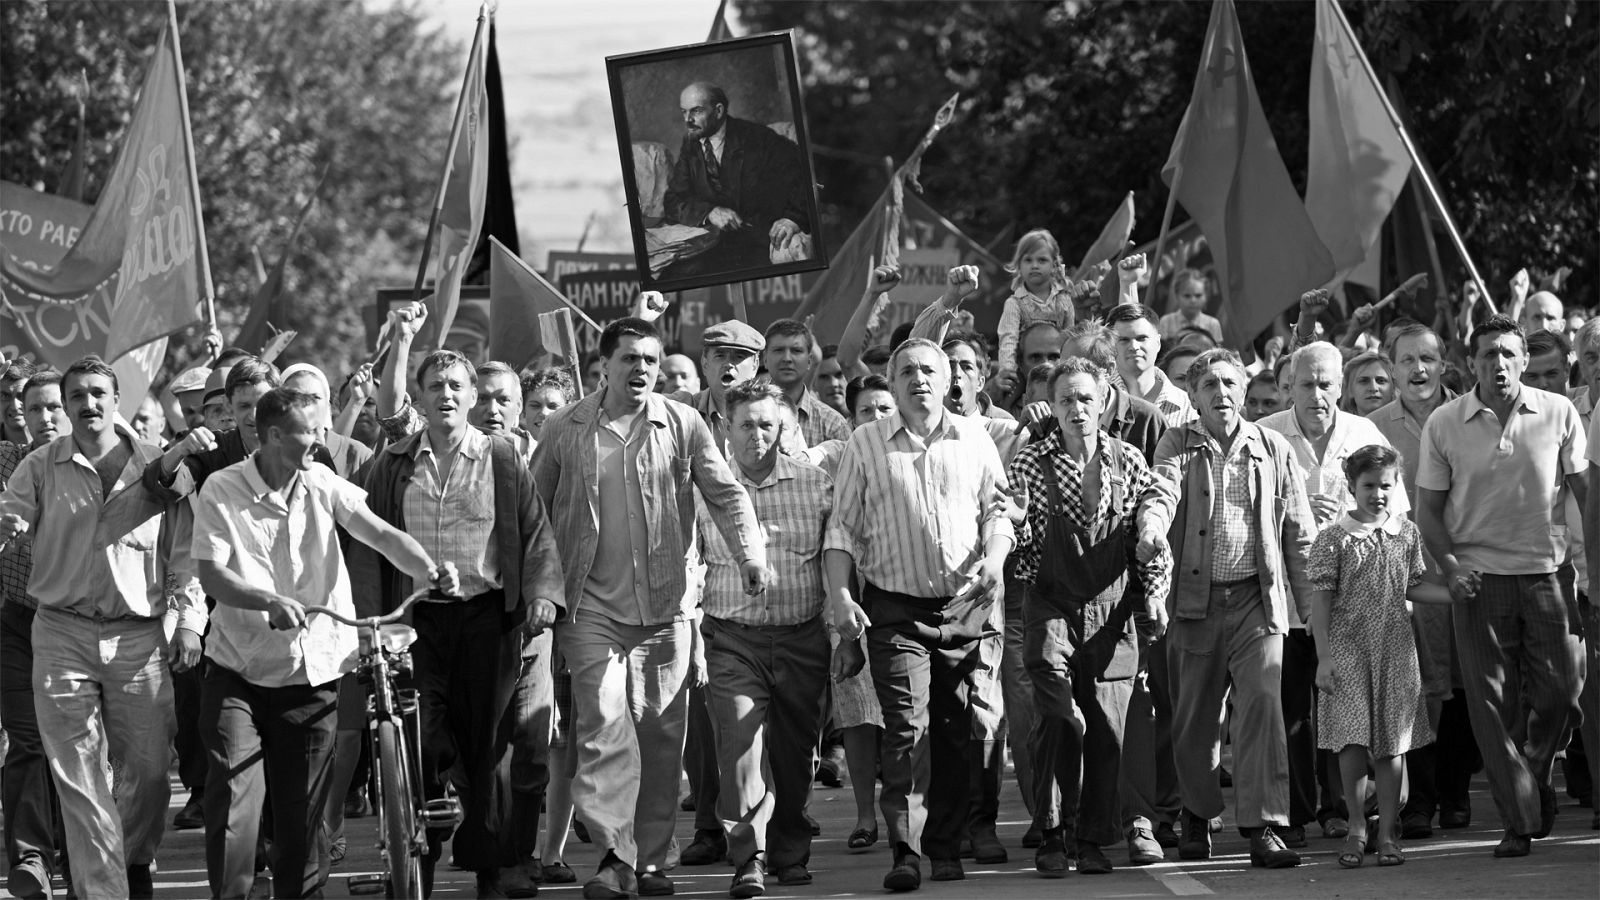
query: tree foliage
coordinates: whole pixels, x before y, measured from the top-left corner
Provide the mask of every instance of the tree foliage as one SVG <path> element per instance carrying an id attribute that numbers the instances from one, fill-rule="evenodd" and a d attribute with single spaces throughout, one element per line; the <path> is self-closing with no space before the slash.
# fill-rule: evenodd
<path id="1" fill-rule="evenodd" d="M 1136 190 L 1137 240 L 1154 240 L 1168 194 L 1158 175 L 1189 99 L 1210 10 L 1210 2 L 906 2 L 856 3 L 741 0 L 735 8 L 747 32 L 795 28 L 802 54 L 809 123 L 831 226 L 847 230 L 881 188 L 885 175 L 875 159 L 906 154 L 950 92 L 962 92 L 962 115 L 929 152 L 922 179 L 932 204 L 982 242 L 1000 241 L 1033 227 L 1049 227 L 1069 258 L 1089 245 L 1126 191 Z M 1600 98 L 1594 81 L 1600 69 L 1600 5 L 1565 0 L 1522 3 L 1344 2 L 1344 8 L 1380 77 L 1397 77 L 1422 151 L 1440 177 L 1443 192 L 1484 277 L 1498 294 L 1517 268 L 1573 267 L 1565 299 L 1593 307 L 1600 268 Z M 1303 191 L 1307 156 L 1307 93 L 1316 8 L 1308 2 L 1254 2 L 1236 4 L 1258 92 L 1291 175 Z"/>
<path id="2" fill-rule="evenodd" d="M 325 166 L 329 172 L 285 270 L 285 293 L 298 338 L 284 356 L 318 363 L 337 377 L 366 342 L 359 311 L 380 284 L 409 283 L 442 161 L 464 50 L 425 24 L 421 13 L 407 6 L 338 2 L 290 3 L 252 0 L 245 2 L 179 4 L 178 20 L 219 326 L 229 340 L 243 321 L 257 284 L 253 247 L 272 265 Z M 79 72 L 87 74 L 88 201 L 99 192 L 132 113 L 136 94 L 167 13 L 165 3 L 77 2 L 6 1 L 0 14 L 0 178 L 53 192 L 76 138 Z M 196 335 L 168 358 L 177 367 L 199 353 Z"/>

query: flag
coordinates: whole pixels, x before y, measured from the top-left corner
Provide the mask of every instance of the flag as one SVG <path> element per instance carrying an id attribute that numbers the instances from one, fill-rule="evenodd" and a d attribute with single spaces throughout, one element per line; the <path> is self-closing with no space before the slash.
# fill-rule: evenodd
<path id="1" fill-rule="evenodd" d="M 492 240 L 490 254 L 490 320 L 493 325 L 490 347 L 490 358 L 503 361 L 518 369 L 541 352 L 540 314 L 566 308 L 560 292 L 535 272 L 523 265 L 519 257 L 498 240 Z"/>
<path id="2" fill-rule="evenodd" d="M 1085 252 L 1073 280 L 1082 280 L 1091 267 L 1105 261 L 1117 259 L 1127 246 L 1135 223 L 1134 208 L 1134 193 L 1130 191 L 1089 249 Z"/>
<path id="3" fill-rule="evenodd" d="M 1443 256 L 1435 237 L 1435 229 L 1442 225 L 1442 219 L 1428 200 L 1422 181 L 1423 170 L 1430 169 L 1427 159 L 1419 157 L 1419 165 L 1413 167 L 1383 228 L 1385 256 L 1391 263 L 1385 268 L 1378 293 L 1386 293 L 1415 273 L 1424 272 L 1430 273 L 1430 289 L 1419 296 L 1412 306 L 1401 305 L 1397 311 L 1425 322 L 1433 321 L 1434 297 L 1448 297 L 1465 273 L 1459 256 L 1447 240 Z M 1388 95 L 1402 121 L 1410 128 L 1408 111 L 1396 80 L 1391 75 L 1387 82 Z"/>
<path id="4" fill-rule="evenodd" d="M 1361 264 L 1375 247 L 1383 226 L 1412 167 L 1403 139 L 1386 111 L 1381 87 L 1369 76 L 1363 54 L 1335 0 L 1317 0 L 1315 35 L 1310 74 L 1308 171 L 1305 204 L 1307 213 L 1341 276 Z"/>
<path id="5" fill-rule="evenodd" d="M 466 284 L 482 285 L 488 283 L 491 254 L 489 244 L 489 237 L 497 238 L 514 255 L 521 254 L 515 212 L 514 197 L 510 174 L 503 90 L 496 44 L 496 30 L 492 20 L 489 24 L 485 84 L 488 119 L 488 169 L 483 223 L 480 236 L 464 278 Z"/>
<path id="6" fill-rule="evenodd" d="M 285 329 L 289 324 L 287 311 L 280 302 L 285 268 L 299 233 L 315 203 L 330 166 L 325 165 L 323 172 L 300 211 L 276 263 L 270 272 L 261 282 L 252 300 L 248 314 L 233 344 L 252 353 L 259 353 L 275 332 Z M 256 256 L 259 265 L 259 252 Z"/>
<path id="7" fill-rule="evenodd" d="M 486 11 L 482 7 L 452 128 L 452 143 L 445 164 L 436 206 L 439 228 L 430 238 L 437 241 L 435 290 L 429 301 L 429 320 L 434 323 L 431 344 L 440 347 L 458 310 L 461 286 L 483 227 L 488 183 L 489 119 L 485 75 L 486 65 L 484 40 Z"/>
<path id="8" fill-rule="evenodd" d="M 562 365 L 575 366 L 579 360 L 574 326 L 570 310 L 564 307 L 559 309 L 538 313 L 538 326 L 544 351 L 560 361 Z"/>
<path id="9" fill-rule="evenodd" d="M 879 265 L 898 266 L 902 244 L 901 231 L 905 215 L 904 187 L 908 181 L 920 191 L 917 181 L 922 157 L 940 131 L 952 121 L 960 95 L 956 94 L 943 104 L 918 145 L 907 159 L 890 177 L 890 184 L 869 209 L 865 217 L 833 257 L 827 270 L 809 289 L 793 316 L 800 320 L 813 315 L 813 331 L 819 343 L 837 343 L 860 301 L 866 281 L 868 266 L 875 259 Z"/>
<path id="10" fill-rule="evenodd" d="M 16 316 L 20 306 L 29 306 L 42 318 L 46 308 L 75 319 L 109 306 L 110 320 L 103 346 L 92 348 L 111 361 L 139 347 L 181 331 L 202 320 L 201 303 L 209 305 L 213 294 L 189 128 L 175 13 L 169 3 L 169 18 L 148 68 L 130 124 L 101 195 L 75 243 L 53 267 L 29 269 L 0 241 L 0 298 Z M 69 365 L 75 358 L 47 360 L 55 365 Z"/>
<path id="11" fill-rule="evenodd" d="M 727 0 L 720 0 L 719 5 L 708 35 L 707 42 L 714 42 L 732 39 L 734 36 L 725 16 Z"/>
<path id="12" fill-rule="evenodd" d="M 1301 293 L 1329 282 L 1334 272 L 1332 259 L 1317 234 L 1288 175 L 1255 92 L 1232 0 L 1215 0 L 1191 98 L 1161 175 L 1206 236 L 1222 286 L 1223 301 L 1219 314 L 1229 345 L 1243 348 L 1282 311 L 1296 304 Z"/>
<path id="13" fill-rule="evenodd" d="M 87 169 L 86 109 L 85 98 L 88 93 L 88 85 L 85 70 L 80 70 L 79 88 L 77 98 L 77 132 L 71 157 L 63 171 L 56 194 L 71 200 L 82 202 L 85 197 Z"/>

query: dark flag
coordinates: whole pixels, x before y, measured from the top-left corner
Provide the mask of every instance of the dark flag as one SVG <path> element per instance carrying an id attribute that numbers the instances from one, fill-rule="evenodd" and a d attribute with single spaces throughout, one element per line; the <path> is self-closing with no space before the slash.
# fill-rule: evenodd
<path id="1" fill-rule="evenodd" d="M 520 254 L 512 184 L 509 169 L 508 147 L 503 90 L 497 51 L 495 25 L 490 21 L 485 79 L 488 123 L 488 179 L 483 224 L 478 244 L 466 271 L 465 284 L 489 285 L 490 255 L 489 237 L 495 237 L 514 255 Z"/>

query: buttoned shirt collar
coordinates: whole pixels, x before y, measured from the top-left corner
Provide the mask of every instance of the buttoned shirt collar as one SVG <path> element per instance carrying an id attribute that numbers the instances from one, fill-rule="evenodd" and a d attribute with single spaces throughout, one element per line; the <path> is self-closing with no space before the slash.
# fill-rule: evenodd
<path id="1" fill-rule="evenodd" d="M 738 462 L 733 462 L 733 467 L 737 475 L 738 480 L 743 484 L 758 489 L 771 486 L 783 481 L 793 480 L 796 476 L 794 462 L 781 452 L 776 454 L 774 466 L 760 482 L 752 481 Z"/>
<path id="2" fill-rule="evenodd" d="M 1518 395 L 1512 403 L 1512 412 L 1538 414 L 1546 411 L 1546 404 L 1541 396 L 1544 392 L 1521 384 Z M 1465 395 L 1466 399 L 1461 405 L 1462 421 L 1466 422 L 1481 412 L 1494 412 L 1482 399 L 1475 387 Z"/>
<path id="3" fill-rule="evenodd" d="M 941 406 L 938 411 L 939 423 L 932 428 L 926 438 L 918 435 L 910 428 L 902 414 L 897 411 L 889 418 L 888 436 L 891 440 L 898 434 L 903 431 L 909 436 L 921 441 L 929 440 L 935 437 L 944 438 L 958 438 L 962 435 L 954 423 L 957 417 Z"/>
<path id="4" fill-rule="evenodd" d="M 463 455 L 474 460 L 481 459 L 488 448 L 489 437 L 475 428 L 469 428 L 458 446 L 458 450 Z M 423 453 L 438 456 L 438 452 L 434 449 L 431 432 L 425 429 L 421 433 L 419 441 L 416 447 L 415 455 L 419 459 Z"/>
<path id="5" fill-rule="evenodd" d="M 52 452 L 52 462 L 59 464 L 72 462 L 74 458 L 82 455 L 87 462 L 87 455 L 82 453 L 76 439 L 64 441 L 58 441 Z M 120 422 L 115 421 L 111 424 L 115 435 L 134 443 L 141 441 L 129 428 Z"/>
<path id="6" fill-rule="evenodd" d="M 1381 530 L 1393 536 L 1398 536 L 1402 533 L 1403 527 L 1401 517 L 1386 512 L 1380 521 L 1369 523 L 1358 521 L 1351 513 L 1345 512 L 1338 521 L 1339 527 L 1351 535 L 1360 538 L 1368 536 L 1377 531 Z"/>
<path id="7" fill-rule="evenodd" d="M 281 489 L 274 489 L 266 482 L 264 474 L 260 470 L 261 455 L 259 450 L 251 455 L 242 469 L 243 478 L 255 502 L 271 505 L 279 512 L 287 512 L 297 491 L 303 490 L 303 480 L 298 470 L 293 474 L 289 482 Z"/>

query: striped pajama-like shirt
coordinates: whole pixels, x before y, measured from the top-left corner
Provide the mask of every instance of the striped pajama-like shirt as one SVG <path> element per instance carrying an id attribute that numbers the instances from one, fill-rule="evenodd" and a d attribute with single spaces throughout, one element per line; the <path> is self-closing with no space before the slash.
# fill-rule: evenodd
<path id="1" fill-rule="evenodd" d="M 987 539 L 996 534 L 1014 540 L 1013 524 L 1000 512 L 991 512 L 988 501 L 997 485 L 1007 484 L 998 452 L 982 423 L 947 413 L 925 440 L 910 432 L 899 413 L 857 429 L 846 446 L 835 481 L 834 512 L 824 547 L 851 552 L 861 578 L 885 590 L 929 599 L 953 597 L 962 588 L 974 563 L 982 557 Z"/>

